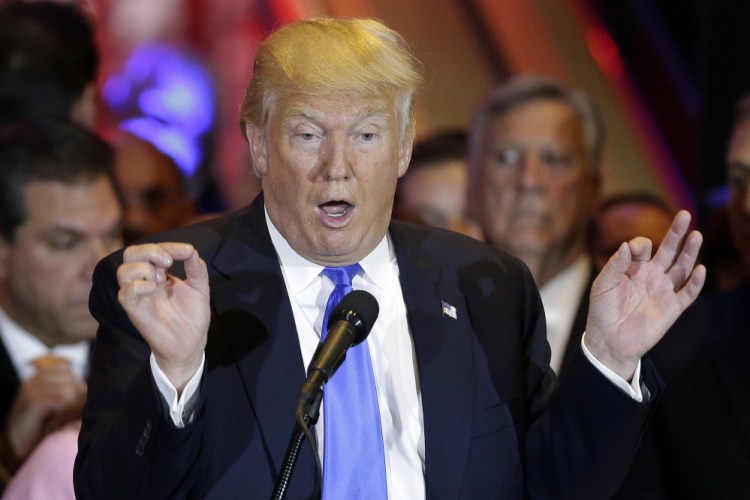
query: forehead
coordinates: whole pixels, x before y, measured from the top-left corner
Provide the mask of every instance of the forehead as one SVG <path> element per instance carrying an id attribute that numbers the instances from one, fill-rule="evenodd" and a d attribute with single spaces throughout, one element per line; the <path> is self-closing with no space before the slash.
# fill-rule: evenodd
<path id="1" fill-rule="evenodd" d="M 110 180 L 104 176 L 94 179 L 71 184 L 55 181 L 32 181 L 25 187 L 24 196 L 26 217 L 25 226 L 36 226 L 41 227 L 52 226 L 63 223 L 70 224 L 81 231 L 112 225 L 120 216 L 120 206 Z"/>
<path id="2" fill-rule="evenodd" d="M 551 140 L 579 144 L 583 142 L 583 125 L 579 116 L 569 103 L 559 99 L 535 99 L 517 105 L 491 118 L 489 128 L 494 138 L 505 138 L 533 142 L 537 139 Z"/>
<path id="3" fill-rule="evenodd" d="M 331 95 L 315 95 L 294 93 L 274 98 L 271 103 L 270 114 L 272 119 L 276 119 L 283 123 L 288 123 L 294 120 L 308 120 L 316 122 L 336 122 L 353 123 L 368 118 L 375 117 L 390 122 L 396 118 L 395 100 L 388 96 L 381 96 Z"/>
<path id="4" fill-rule="evenodd" d="M 159 185 L 163 186 L 172 185 L 179 186 L 181 179 L 178 172 L 165 155 L 149 148 L 136 146 L 118 149 L 115 159 L 115 172 L 117 179 L 121 186 L 126 188 Z"/>

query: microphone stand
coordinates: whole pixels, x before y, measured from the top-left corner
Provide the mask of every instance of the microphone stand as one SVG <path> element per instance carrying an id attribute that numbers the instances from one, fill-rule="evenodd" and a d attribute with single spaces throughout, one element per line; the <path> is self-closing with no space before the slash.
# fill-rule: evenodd
<path id="1" fill-rule="evenodd" d="M 314 398 L 306 408 L 302 411 L 297 411 L 297 419 L 286 452 L 280 475 L 277 479 L 273 493 L 271 497 L 272 500 L 282 500 L 285 498 L 287 489 L 303 443 L 306 436 L 310 439 L 318 468 L 318 473 L 320 470 L 320 462 L 317 453 L 317 447 L 315 446 L 309 429 L 316 424 L 319 416 L 319 411 L 323 396 L 323 391 L 319 389 Z M 316 479 L 316 486 L 315 490 L 319 492 L 319 479 Z"/>

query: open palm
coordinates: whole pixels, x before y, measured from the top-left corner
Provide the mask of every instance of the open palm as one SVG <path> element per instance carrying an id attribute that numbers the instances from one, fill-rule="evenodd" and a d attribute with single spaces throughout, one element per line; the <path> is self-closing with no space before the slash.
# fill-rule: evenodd
<path id="1" fill-rule="evenodd" d="M 639 359 L 658 342 L 683 311 L 696 299 L 705 281 L 706 271 L 702 265 L 695 266 L 702 239 L 701 233 L 695 231 L 688 233 L 691 218 L 688 212 L 682 211 L 676 215 L 672 225 L 655 255 L 651 258 L 652 243 L 648 239 L 639 237 L 622 244 L 596 279 L 592 287 L 586 337 L 587 347 L 594 356 L 615 372 L 627 379 L 631 377 Z"/>

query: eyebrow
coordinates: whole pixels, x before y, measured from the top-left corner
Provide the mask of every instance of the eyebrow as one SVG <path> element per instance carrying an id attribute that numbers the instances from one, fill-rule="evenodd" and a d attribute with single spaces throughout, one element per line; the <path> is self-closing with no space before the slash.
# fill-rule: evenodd
<path id="1" fill-rule="evenodd" d="M 87 238 L 91 236 L 86 230 L 82 230 L 79 228 L 66 225 L 62 225 L 58 224 L 48 228 L 39 234 L 43 237 L 66 236 L 82 238 Z M 108 234 L 114 232 L 120 231 L 122 226 L 122 218 L 119 218 L 114 224 L 109 227 L 105 228 L 102 234 Z"/>
<path id="2" fill-rule="evenodd" d="M 296 107 L 290 109 L 284 118 L 283 123 L 286 124 L 292 120 L 301 118 L 306 119 L 319 125 L 321 124 L 315 112 L 306 107 Z M 353 122 L 357 123 L 372 117 L 379 117 L 388 120 L 389 118 L 389 114 L 386 107 L 382 106 L 375 106 L 373 107 L 367 108 L 356 114 L 353 118 Z"/>

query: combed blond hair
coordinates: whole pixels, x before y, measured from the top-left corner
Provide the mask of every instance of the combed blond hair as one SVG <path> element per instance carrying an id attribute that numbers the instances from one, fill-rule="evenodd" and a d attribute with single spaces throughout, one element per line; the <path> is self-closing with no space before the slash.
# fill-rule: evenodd
<path id="1" fill-rule="evenodd" d="M 265 125 L 268 115 L 270 101 L 276 96 L 297 93 L 316 95 L 334 95 L 339 94 L 359 97 L 392 96 L 396 99 L 402 140 L 409 136 L 414 126 L 413 106 L 416 93 L 422 81 L 419 61 L 411 54 L 403 37 L 376 20 L 349 18 L 312 18 L 298 21 L 285 26 L 270 35 L 258 48 L 254 62 L 253 76 L 248 85 L 241 111 L 241 122 L 243 131 L 248 123 L 260 127 Z"/>

